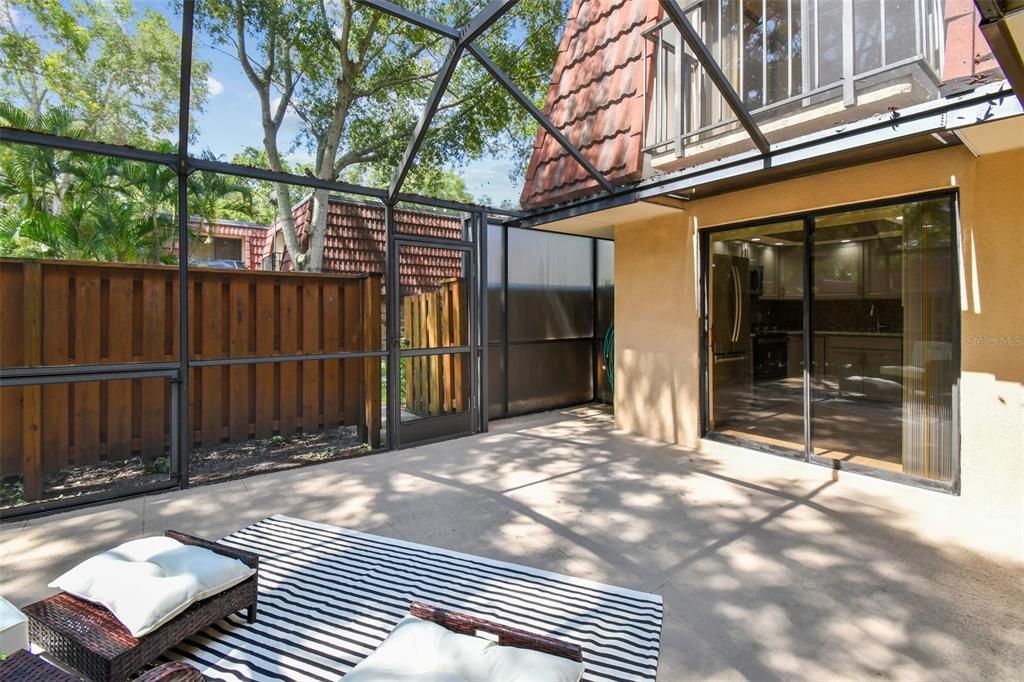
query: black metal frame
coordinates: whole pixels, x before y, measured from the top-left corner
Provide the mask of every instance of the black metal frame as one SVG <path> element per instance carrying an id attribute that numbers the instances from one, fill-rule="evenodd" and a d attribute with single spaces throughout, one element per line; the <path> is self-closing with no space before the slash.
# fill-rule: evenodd
<path id="1" fill-rule="evenodd" d="M 951 203 L 953 254 L 951 292 L 959 291 L 961 258 L 960 248 L 959 191 L 944 189 L 805 211 L 758 220 L 747 220 L 701 228 L 699 235 L 699 248 L 700 372 L 700 430 L 703 438 L 842 471 L 847 471 L 916 487 L 959 495 L 961 479 L 960 389 L 961 369 L 961 324 L 958 296 L 951 297 L 953 383 L 951 415 L 955 466 L 952 479 L 946 482 L 815 455 L 813 449 L 813 402 L 812 387 L 814 362 L 812 325 L 813 321 L 814 275 L 813 268 L 814 220 L 819 217 L 872 208 L 945 198 Z M 804 235 L 803 272 L 803 329 L 802 340 L 804 357 L 803 378 L 803 452 L 783 448 L 718 433 L 710 429 L 710 412 L 708 372 L 709 311 L 707 305 L 710 244 L 710 236 L 717 233 L 795 221 L 802 222 Z"/>
<path id="2" fill-rule="evenodd" d="M 0 141 L 124 159 L 167 166 L 176 172 L 178 187 L 177 214 L 179 310 L 188 310 L 188 175 L 199 170 L 362 196 L 381 202 L 385 212 L 389 278 L 396 242 L 408 237 L 395 234 L 394 207 L 401 202 L 470 213 L 471 240 L 457 243 L 470 254 L 474 284 L 485 265 L 479 255 L 486 242 L 485 226 L 488 214 L 512 219 L 524 213 L 401 192 L 402 181 L 414 159 L 452 72 L 465 49 L 515 4 L 517 0 L 495 0 L 477 14 L 463 30 L 452 29 L 384 0 L 368 0 L 363 3 L 438 33 L 455 41 L 446 72 L 439 73 L 431 98 L 420 119 L 390 191 L 195 157 L 189 154 L 190 99 L 195 0 L 182 1 L 181 44 L 177 151 L 170 153 L 0 126 Z M 188 368 L 284 362 L 291 360 L 316 360 L 378 357 L 392 359 L 393 339 L 393 305 L 385 304 L 388 335 L 384 349 L 294 356 L 267 356 L 214 360 L 191 359 L 187 315 L 178 316 L 179 356 L 176 361 L 161 363 L 114 363 L 101 365 L 57 366 L 5 369 L 0 374 L 0 387 L 153 378 L 169 379 L 172 393 L 169 482 L 153 486 L 123 486 L 110 491 L 0 510 L 0 519 L 25 518 L 68 508 L 99 503 L 152 491 L 189 487 L 189 449 Z M 471 324 L 478 330 L 466 352 L 472 356 L 472 432 L 486 430 L 486 410 L 480 408 L 485 398 L 478 377 L 486 377 L 486 325 L 480 324 L 477 302 L 480 293 L 471 287 Z M 387 409 L 387 448 L 397 448 L 399 423 L 395 409 Z M 389 361 L 387 374 L 390 405 L 398 406 L 397 364 Z"/>
<path id="3" fill-rule="evenodd" d="M 487 370 L 486 354 L 482 352 L 481 339 L 486 342 L 485 316 L 487 303 L 481 303 L 481 281 L 486 287 L 485 266 L 481 267 L 480 249 L 486 249 L 486 230 L 481 230 L 482 215 L 474 212 L 468 220 L 469 237 L 467 241 L 393 233 L 393 217 L 388 218 L 388 249 L 389 261 L 387 287 L 388 297 L 388 364 L 389 368 L 388 447 L 397 449 L 484 431 L 487 427 L 486 408 L 486 384 L 481 381 Z M 406 246 L 444 249 L 463 252 L 468 260 L 468 345 L 414 349 L 401 347 L 401 320 L 399 316 L 401 292 L 400 277 L 401 250 Z M 440 356 L 463 355 L 469 357 L 470 369 L 468 409 L 464 412 L 447 415 L 425 417 L 414 421 L 401 421 L 400 378 L 401 361 L 405 358 Z M 394 214 L 388 208 L 388 217 Z"/>
<path id="4" fill-rule="evenodd" d="M 474 41 L 516 4 L 517 0 L 493 0 L 461 29 L 447 26 L 387 0 L 356 0 L 362 4 L 428 30 L 452 41 L 452 48 L 389 188 L 385 190 L 190 156 L 188 138 L 195 0 L 183 0 L 180 67 L 178 148 L 174 154 L 0 126 L 0 141 L 95 154 L 173 167 L 178 177 L 179 309 L 187 310 L 188 214 L 187 175 L 199 170 L 358 195 L 378 201 L 384 206 L 389 264 L 394 245 L 394 209 L 401 202 L 470 213 L 476 226 L 475 250 L 478 272 L 485 272 L 486 254 L 479 249 L 485 240 L 488 215 L 504 217 L 507 255 L 507 226 L 538 227 L 552 221 L 693 189 L 697 186 L 746 175 L 760 179 L 769 167 L 788 166 L 792 173 L 808 160 L 839 151 L 944 131 L 947 113 L 966 114 L 977 108 L 978 120 L 1009 115 L 1005 91 L 960 96 L 938 106 L 885 121 L 869 121 L 850 125 L 832 135 L 770 145 L 712 58 L 704 66 L 759 150 L 720 162 L 619 187 L 613 185 L 483 51 Z M 425 136 L 447 84 L 461 56 L 467 51 L 598 183 L 604 192 L 565 205 L 525 212 L 486 207 L 400 192 L 403 182 Z M 187 316 L 181 316 L 178 327 L 180 356 L 176 364 L 178 395 L 177 431 L 178 437 L 178 486 L 187 488 L 190 439 L 179 437 L 188 433 L 188 370 L 190 366 L 227 365 L 237 361 L 194 361 L 189 358 Z M 487 324 L 478 314 L 486 312 L 486 278 L 481 276 L 477 314 L 476 370 L 479 378 L 476 429 L 486 430 Z M 83 368 L 47 367 L 28 373 L 6 369 L 0 375 L 0 385 L 24 385 L 32 375 L 37 383 L 63 381 L 88 374 Z M 696 55 L 709 59 L 710 54 L 686 19 L 677 0 L 659 0 Z M 96 368 L 92 379 L 141 378 L 166 375 L 131 363 Z M 385 305 L 388 335 L 384 349 L 330 357 L 390 357 L 393 349 L 391 305 Z M 0 519 L 37 513 L 56 507 L 46 504 L 0 511 Z M 388 362 L 389 405 L 397 405 L 397 365 Z M 396 410 L 387 410 L 388 447 L 394 447 Z M 250 358 L 240 362 L 276 362 L 280 357 Z M 72 504 L 88 504 L 92 498 L 82 497 Z"/>

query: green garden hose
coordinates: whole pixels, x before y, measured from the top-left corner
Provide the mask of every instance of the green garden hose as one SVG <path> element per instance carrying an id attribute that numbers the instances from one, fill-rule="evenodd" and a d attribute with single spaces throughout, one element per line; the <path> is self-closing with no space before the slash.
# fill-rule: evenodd
<path id="1" fill-rule="evenodd" d="M 606 376 L 609 387 L 614 387 L 614 324 L 609 326 L 604 338 L 603 349 L 603 357 Z"/>

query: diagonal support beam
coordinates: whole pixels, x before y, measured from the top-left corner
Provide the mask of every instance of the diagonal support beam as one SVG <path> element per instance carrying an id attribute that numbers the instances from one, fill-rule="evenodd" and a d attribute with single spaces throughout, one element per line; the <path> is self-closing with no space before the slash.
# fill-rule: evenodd
<path id="1" fill-rule="evenodd" d="M 493 0 L 473 17 L 463 30 L 459 39 L 460 45 L 465 47 L 478 37 L 513 7 L 517 4 L 518 0 Z"/>
<path id="2" fill-rule="evenodd" d="M 537 107 L 533 102 L 479 47 L 472 43 L 467 47 L 471 53 L 491 75 L 494 79 L 499 82 L 561 146 L 572 157 L 608 192 L 614 192 L 614 186 L 580 151 Z"/>
<path id="3" fill-rule="evenodd" d="M 464 49 L 458 44 L 454 44 L 441 67 L 427 102 L 415 127 L 402 159 L 388 190 L 388 203 L 393 205 L 397 200 L 403 184 L 414 160 L 426 136 L 427 131 L 448 86 Z"/>
<path id="4" fill-rule="evenodd" d="M 684 11 L 677 0 L 660 0 L 661 6 L 680 32 L 682 38 L 694 53 L 699 62 L 741 124 L 750 136 L 762 155 L 766 157 L 770 154 L 770 145 L 737 93 L 699 35 L 686 17 Z"/>
<path id="5" fill-rule="evenodd" d="M 462 34 L 460 30 L 440 23 L 388 0 L 355 0 L 359 3 L 376 9 L 414 25 L 427 29 L 454 40 L 459 40 Z"/>

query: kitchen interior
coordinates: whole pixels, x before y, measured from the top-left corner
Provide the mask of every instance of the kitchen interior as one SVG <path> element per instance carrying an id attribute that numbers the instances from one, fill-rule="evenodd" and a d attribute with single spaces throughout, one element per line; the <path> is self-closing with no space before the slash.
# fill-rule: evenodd
<path id="1" fill-rule="evenodd" d="M 952 381 L 950 308 L 952 259 L 948 228 L 932 208 L 920 202 L 825 215 L 811 219 L 813 275 L 811 397 L 811 436 L 814 455 L 895 471 L 908 471 L 904 451 L 948 447 L 935 427 L 905 428 L 908 419 L 948 420 Z M 804 220 L 711 233 L 709 237 L 708 313 L 709 431 L 768 449 L 804 454 Z M 907 294 L 916 328 L 904 338 Z M 914 267 L 914 279 L 905 292 L 904 277 L 907 267 Z M 920 408 L 925 402 L 937 404 L 941 409 Z M 924 464 L 912 473 L 929 475 Z"/>

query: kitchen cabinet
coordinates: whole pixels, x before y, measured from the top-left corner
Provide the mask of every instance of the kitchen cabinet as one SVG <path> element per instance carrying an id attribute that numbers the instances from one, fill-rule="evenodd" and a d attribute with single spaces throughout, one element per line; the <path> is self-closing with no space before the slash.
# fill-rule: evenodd
<path id="1" fill-rule="evenodd" d="M 778 290 L 778 297 L 782 299 L 802 299 L 804 290 L 803 272 L 804 268 L 803 257 L 804 252 L 802 246 L 782 246 L 777 248 L 779 270 L 778 279 L 779 283 Z"/>
<path id="2" fill-rule="evenodd" d="M 814 294 L 816 299 L 853 298 L 861 297 L 862 291 L 862 281 L 863 251 L 861 243 L 849 242 L 845 243 L 816 245 L 814 249 Z"/>
<path id="3" fill-rule="evenodd" d="M 865 243 L 865 296 L 875 298 L 900 298 L 902 294 L 902 238 L 894 237 L 869 241 Z"/>

